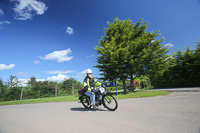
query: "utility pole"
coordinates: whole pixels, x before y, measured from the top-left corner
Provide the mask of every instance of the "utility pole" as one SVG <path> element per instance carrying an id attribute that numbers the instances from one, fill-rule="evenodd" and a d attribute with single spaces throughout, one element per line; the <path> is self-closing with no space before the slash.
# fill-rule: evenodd
<path id="1" fill-rule="evenodd" d="M 56 82 L 55 91 L 55 97 L 57 97 L 57 89 L 58 91 L 57 87 L 57 83 Z"/>
<path id="2" fill-rule="evenodd" d="M 72 95 L 74 95 L 74 84 L 72 82 Z"/>
<path id="3" fill-rule="evenodd" d="M 23 94 L 23 87 L 22 85 L 21 92 L 20 100 L 22 100 Z"/>

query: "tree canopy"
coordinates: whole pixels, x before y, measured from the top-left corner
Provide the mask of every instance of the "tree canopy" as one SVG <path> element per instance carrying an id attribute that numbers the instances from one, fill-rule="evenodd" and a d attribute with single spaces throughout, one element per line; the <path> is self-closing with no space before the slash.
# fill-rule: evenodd
<path id="1" fill-rule="evenodd" d="M 100 72 L 103 77 L 100 79 L 106 80 L 110 80 L 121 79 L 124 87 L 124 91 L 126 91 L 125 82 L 127 78 L 131 79 L 131 85 L 133 82 L 134 78 L 144 75 L 151 74 L 156 71 L 158 72 L 164 70 L 165 66 L 168 61 L 169 55 L 165 55 L 168 51 L 168 47 L 164 47 L 161 43 L 163 42 L 164 38 L 157 39 L 158 34 L 159 35 L 158 31 L 153 32 L 153 31 L 148 32 L 147 29 L 149 26 L 148 22 L 143 23 L 141 18 L 140 22 L 134 23 L 129 19 L 125 20 L 121 20 L 116 18 L 113 23 L 108 22 L 108 27 L 105 31 L 105 36 L 102 36 L 98 46 L 96 48 L 98 55 L 97 60 L 97 64 L 95 67 L 99 68 Z"/>
<path id="2" fill-rule="evenodd" d="M 4 85 L 3 81 L 0 79 L 0 101 L 19 100 L 23 89 L 23 99 L 30 99 L 47 97 L 62 96 L 64 96 L 73 94 L 77 94 L 78 90 L 83 87 L 82 83 L 76 80 L 71 78 L 64 81 L 60 83 L 55 82 L 51 81 L 37 81 L 36 77 L 31 77 L 28 82 L 27 85 L 28 86 L 22 86 L 20 82 L 16 76 L 11 75 L 7 83 L 7 85 Z"/>
<path id="3" fill-rule="evenodd" d="M 200 86 L 200 45 L 200 41 L 198 40 L 197 40 L 196 44 L 196 48 L 195 50 L 191 50 L 188 46 L 185 52 L 181 51 L 183 50 L 179 50 L 175 53 L 174 53 L 172 57 L 170 57 L 170 62 L 167 70 L 163 73 L 154 77 L 154 78 L 150 80 L 154 81 L 152 83 L 156 88 L 161 87 L 195 87 Z"/>

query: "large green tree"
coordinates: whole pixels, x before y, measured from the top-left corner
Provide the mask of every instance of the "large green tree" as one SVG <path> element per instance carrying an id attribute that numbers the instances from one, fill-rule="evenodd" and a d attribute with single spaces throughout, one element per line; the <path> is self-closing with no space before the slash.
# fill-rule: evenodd
<path id="1" fill-rule="evenodd" d="M 152 71 L 161 71 L 164 67 L 167 62 L 169 56 L 165 54 L 168 52 L 168 48 L 162 45 L 163 38 L 156 39 L 159 34 L 158 31 L 152 32 L 147 32 L 147 29 L 150 25 L 142 22 L 142 18 L 138 23 L 134 23 L 129 19 L 125 20 L 121 20 L 116 18 L 113 23 L 108 22 L 108 27 L 105 31 L 105 36 L 102 37 L 99 43 L 100 45 L 95 48 L 98 54 L 96 67 L 103 73 L 100 74 L 104 77 L 101 79 L 107 80 L 122 79 L 124 91 L 126 91 L 126 85 L 125 80 L 130 77 L 132 85 L 134 78 L 147 74 L 152 75 Z"/>

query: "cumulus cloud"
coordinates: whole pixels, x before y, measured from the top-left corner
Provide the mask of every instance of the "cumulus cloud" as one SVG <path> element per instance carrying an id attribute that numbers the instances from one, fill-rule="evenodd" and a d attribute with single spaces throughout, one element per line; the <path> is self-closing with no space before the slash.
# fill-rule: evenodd
<path id="1" fill-rule="evenodd" d="M 3 16 L 4 14 L 4 12 L 1 8 L 0 10 L 0 16 Z"/>
<path id="2" fill-rule="evenodd" d="M 168 47 L 169 47 L 169 48 L 174 46 L 174 44 L 170 43 L 168 43 L 163 46 Z"/>
<path id="3" fill-rule="evenodd" d="M 5 65 L 7 64 L 0 64 L 0 70 L 4 70 L 13 69 L 15 66 L 15 64 Z"/>
<path id="4" fill-rule="evenodd" d="M 28 80 L 26 79 L 18 79 L 19 83 L 19 86 L 27 86 L 28 84 Z"/>
<path id="5" fill-rule="evenodd" d="M 0 21 L 0 25 L 5 24 L 10 24 L 10 22 L 8 21 Z"/>
<path id="6" fill-rule="evenodd" d="M 4 21 L 0 21 L 0 28 L 2 28 L 1 25 L 8 24 L 10 24 L 10 22 L 6 20 Z M 0 10 L 0 16 L 3 16 L 4 14 L 4 12 L 1 8 Z"/>
<path id="7" fill-rule="evenodd" d="M 19 72 L 15 75 L 20 76 L 27 76 L 28 74 L 29 73 Z"/>
<path id="8" fill-rule="evenodd" d="M 34 0 L 9 0 L 12 2 L 18 2 L 16 3 L 15 3 L 15 7 L 13 9 L 15 13 L 15 19 L 18 20 L 26 20 L 30 19 L 30 21 L 35 14 L 40 15 L 44 14 L 44 13 L 48 8 L 45 4 L 45 3 L 40 1 Z"/>
<path id="9" fill-rule="evenodd" d="M 46 71 L 46 73 L 51 74 L 66 74 L 74 72 L 75 71 L 68 70 L 70 71 L 64 71 L 57 70 L 53 71 Z"/>
<path id="10" fill-rule="evenodd" d="M 67 61 L 70 61 L 73 57 L 74 56 L 70 56 L 68 55 L 72 52 L 70 48 L 69 48 L 65 50 L 55 51 L 46 55 L 43 57 L 39 56 L 40 59 L 47 60 L 51 60 L 51 61 L 55 60 L 60 63 Z"/>
<path id="11" fill-rule="evenodd" d="M 30 79 L 18 79 L 19 83 L 20 81 L 19 85 L 22 86 L 28 86 L 28 81 L 29 83 Z M 37 82 L 42 81 L 42 82 L 47 80 L 45 79 L 36 79 Z"/>
<path id="12" fill-rule="evenodd" d="M 8 21 L 0 21 L 0 30 L 2 27 L 2 25 L 9 24 L 11 23 Z"/>
<path id="13" fill-rule="evenodd" d="M 40 63 L 37 59 L 36 61 L 35 59 L 34 64 L 39 64 Z"/>
<path id="14" fill-rule="evenodd" d="M 47 78 L 48 81 L 54 81 L 61 82 L 65 80 L 70 78 L 70 77 L 66 75 L 59 74 L 56 76 L 52 76 Z"/>
<path id="15" fill-rule="evenodd" d="M 96 55 L 90 55 L 92 56 L 87 56 L 87 58 L 91 58 L 95 56 Z"/>
<path id="16" fill-rule="evenodd" d="M 69 34 L 69 35 L 73 34 L 73 28 L 69 27 L 68 26 L 65 33 Z"/>

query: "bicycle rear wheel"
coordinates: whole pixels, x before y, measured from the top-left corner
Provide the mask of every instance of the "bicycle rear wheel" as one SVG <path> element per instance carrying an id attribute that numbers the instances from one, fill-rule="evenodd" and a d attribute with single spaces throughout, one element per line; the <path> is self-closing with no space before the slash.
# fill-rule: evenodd
<path id="1" fill-rule="evenodd" d="M 111 111 L 115 111 L 118 107 L 118 104 L 116 98 L 112 95 L 106 94 L 108 95 L 104 95 L 102 100 L 103 104 L 104 107 Z"/>
<path id="2" fill-rule="evenodd" d="M 88 96 L 84 96 L 81 98 L 81 102 L 83 106 L 87 109 L 90 109 L 91 107 L 90 102 L 90 98 Z"/>

